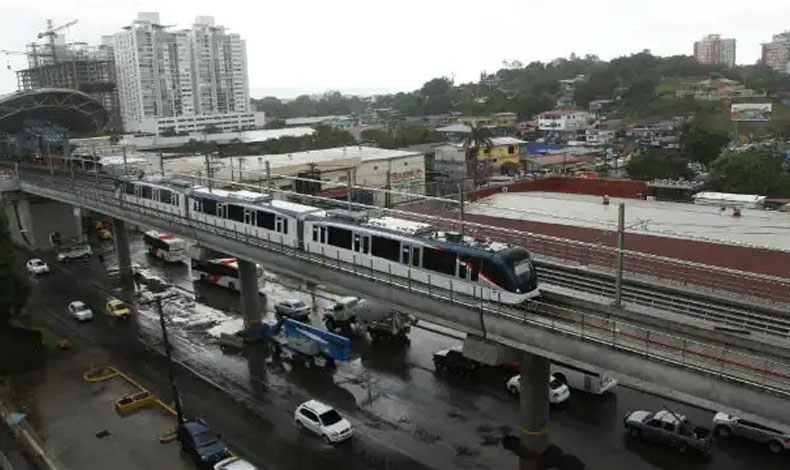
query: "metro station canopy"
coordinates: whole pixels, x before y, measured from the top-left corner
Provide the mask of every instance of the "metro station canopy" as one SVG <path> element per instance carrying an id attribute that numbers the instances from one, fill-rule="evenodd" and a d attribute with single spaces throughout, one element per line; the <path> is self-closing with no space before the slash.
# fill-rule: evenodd
<path id="1" fill-rule="evenodd" d="M 73 135 L 90 134 L 95 133 L 103 128 L 107 124 L 108 114 L 105 108 L 97 101 L 90 96 L 77 90 L 54 88 L 46 88 L 19 92 L 0 96 L 0 131 L 12 134 L 22 131 L 27 121 L 41 121 L 48 122 L 66 129 Z"/>

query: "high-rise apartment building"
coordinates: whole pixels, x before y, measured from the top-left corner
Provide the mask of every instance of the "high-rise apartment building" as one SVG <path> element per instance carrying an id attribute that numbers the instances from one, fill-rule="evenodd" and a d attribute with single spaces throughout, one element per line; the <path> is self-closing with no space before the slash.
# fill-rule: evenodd
<path id="1" fill-rule="evenodd" d="M 262 117 L 250 112 L 245 43 L 238 34 L 229 33 L 221 26 L 215 26 L 213 17 L 197 17 L 192 29 L 170 31 L 168 26 L 162 25 L 158 13 L 139 13 L 137 19 L 129 26 L 115 35 L 115 50 L 120 100 L 124 125 L 127 132 L 161 133 L 166 130 L 178 132 L 198 132 L 210 126 L 229 131 L 262 125 Z"/>
<path id="2" fill-rule="evenodd" d="M 736 39 L 722 39 L 719 34 L 711 34 L 694 43 L 694 56 L 700 63 L 713 65 L 718 64 L 724 65 L 728 67 L 734 67 L 736 59 Z"/>
<path id="3" fill-rule="evenodd" d="M 790 30 L 786 32 L 774 35 L 771 42 L 762 44 L 762 63 L 778 72 L 783 73 L 790 74 Z"/>

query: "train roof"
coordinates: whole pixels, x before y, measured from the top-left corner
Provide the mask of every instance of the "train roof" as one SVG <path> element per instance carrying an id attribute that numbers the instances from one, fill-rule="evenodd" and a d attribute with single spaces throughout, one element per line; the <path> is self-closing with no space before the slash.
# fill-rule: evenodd
<path id="1" fill-rule="evenodd" d="M 315 212 L 318 216 L 327 212 L 317 207 L 276 199 L 270 200 L 271 206 L 282 211 L 292 213 L 290 214 L 298 215 Z"/>
<path id="2" fill-rule="evenodd" d="M 322 221 L 338 226 L 360 228 L 382 233 L 393 234 L 395 238 L 405 240 L 419 240 L 425 243 L 442 248 L 450 248 L 459 253 L 475 254 L 479 255 L 482 252 L 492 254 L 507 254 L 510 250 L 527 251 L 522 248 L 505 243 L 465 236 L 452 232 L 435 231 L 433 226 L 429 224 L 390 217 L 371 218 L 364 221 L 357 221 L 345 216 L 333 217 L 333 212 L 329 212 L 325 216 L 309 215 L 307 220 Z"/>
<path id="3" fill-rule="evenodd" d="M 254 203 L 266 202 L 271 200 L 271 195 L 266 193 L 260 193 L 246 190 L 230 191 L 229 190 L 204 187 L 197 187 L 192 189 L 192 193 L 202 197 L 220 200 L 237 200 L 241 202 Z"/>

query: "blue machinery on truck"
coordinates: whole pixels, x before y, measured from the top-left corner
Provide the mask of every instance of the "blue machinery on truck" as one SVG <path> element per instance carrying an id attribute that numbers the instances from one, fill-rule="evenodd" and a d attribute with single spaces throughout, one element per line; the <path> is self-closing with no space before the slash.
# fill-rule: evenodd
<path id="1" fill-rule="evenodd" d="M 295 356 L 306 358 L 311 358 L 318 364 L 324 362 L 346 361 L 350 359 L 352 351 L 351 341 L 347 338 L 331 332 L 325 331 L 310 325 L 287 318 L 278 319 L 277 324 L 262 323 L 257 331 L 246 331 L 243 338 L 247 341 L 269 340 L 272 345 Z"/>

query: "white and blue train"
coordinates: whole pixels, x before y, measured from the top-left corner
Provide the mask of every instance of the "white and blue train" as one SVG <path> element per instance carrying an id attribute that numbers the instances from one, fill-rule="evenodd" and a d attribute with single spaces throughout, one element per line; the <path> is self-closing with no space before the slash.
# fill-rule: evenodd
<path id="1" fill-rule="evenodd" d="M 539 295 L 537 275 L 528 250 L 496 242 L 480 241 L 454 233 L 437 232 L 428 224 L 387 217 L 371 218 L 342 211 L 327 211 L 311 206 L 273 199 L 269 195 L 248 191 L 232 191 L 137 180 L 126 180 L 119 196 L 131 203 L 267 240 L 310 253 L 318 254 L 417 283 L 427 284 L 485 300 L 510 304 L 520 304 Z"/>

